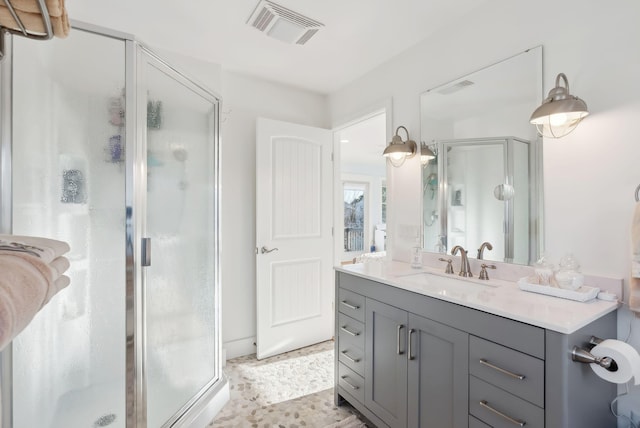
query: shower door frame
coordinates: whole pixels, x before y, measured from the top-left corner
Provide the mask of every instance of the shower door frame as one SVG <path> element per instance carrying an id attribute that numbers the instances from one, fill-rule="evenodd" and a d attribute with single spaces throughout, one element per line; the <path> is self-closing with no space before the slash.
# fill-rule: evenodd
<path id="1" fill-rule="evenodd" d="M 446 248 L 450 250 L 448 227 L 448 220 L 450 196 L 448 186 L 448 148 L 471 146 L 496 145 L 503 145 L 504 184 L 513 186 L 514 180 L 513 142 L 516 141 L 527 145 L 529 171 L 528 176 L 531 184 L 532 180 L 531 159 L 533 155 L 531 142 L 521 138 L 510 136 L 499 137 L 477 138 L 442 140 L 436 141 L 438 153 L 442 158 L 438 160 L 438 177 L 443 177 L 439 186 L 438 198 L 440 225 L 440 234 L 444 235 Z M 504 203 L 504 234 L 505 256 L 503 262 L 513 263 L 514 254 L 514 202 L 508 198 Z M 529 260 L 536 251 L 536 242 L 529 222 L 528 228 L 529 250 Z M 536 199 L 530 184 L 528 203 L 529 201 L 529 215 L 535 207 Z"/>
<path id="2" fill-rule="evenodd" d="M 215 364 L 217 377 L 212 379 L 168 420 L 161 427 L 188 427 L 206 417 L 213 417 L 216 406 L 213 398 L 221 392 L 228 398 L 228 385 L 222 369 L 221 353 L 222 347 L 220 328 L 221 319 L 220 254 L 220 165 L 220 113 L 222 98 L 217 94 L 189 78 L 131 35 L 91 24 L 71 20 L 72 29 L 121 40 L 125 45 L 125 130 L 126 173 L 125 178 L 125 238 L 126 274 L 125 278 L 126 320 L 125 325 L 126 367 L 124 375 L 126 388 L 125 396 L 126 428 L 147 428 L 147 412 L 146 391 L 145 276 L 142 264 L 142 234 L 146 229 L 146 104 L 141 101 L 147 97 L 140 84 L 142 61 L 150 63 L 180 83 L 212 103 L 213 132 L 210 136 L 210 142 L 213 146 L 213 208 L 214 294 L 214 321 L 218 327 L 215 332 L 216 336 Z M 5 34 L 5 58 L 0 65 L 0 233 L 12 234 L 12 143 L 13 137 L 12 120 L 13 74 L 12 35 Z M 0 428 L 13 428 L 13 404 L 12 345 L 10 344 L 0 354 L 0 392 L 2 399 Z"/>
<path id="3" fill-rule="evenodd" d="M 9 33 L 5 33 L 4 60 L 0 61 L 0 233 L 5 234 L 11 233 L 12 223 L 12 146 L 12 98 L 13 94 L 12 87 L 12 65 L 13 45 L 12 40 L 13 36 Z M 11 427 L 13 416 L 12 408 L 13 404 L 12 398 L 13 386 L 12 357 L 13 359 L 12 344 L 10 342 L 0 354 L 0 428 Z"/>

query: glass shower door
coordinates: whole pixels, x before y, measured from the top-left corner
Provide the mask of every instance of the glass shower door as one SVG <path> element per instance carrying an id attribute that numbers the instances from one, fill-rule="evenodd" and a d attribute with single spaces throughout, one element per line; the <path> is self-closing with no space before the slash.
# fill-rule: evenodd
<path id="1" fill-rule="evenodd" d="M 9 407 L 9 396 L 5 397 L 3 412 L 13 410 L 13 428 L 58 428 L 108 426 L 112 428 L 124 428 L 126 419 L 125 380 L 125 207 L 124 124 L 125 46 L 123 41 L 82 31 L 73 31 L 66 40 L 54 39 L 46 43 L 14 36 L 13 63 L 13 201 L 6 201 L 12 206 L 13 234 L 49 237 L 68 242 L 72 250 L 68 253 L 70 285 L 55 296 L 36 316 L 32 322 L 13 342 L 13 406 Z"/>
<path id="2" fill-rule="evenodd" d="M 147 419 L 149 428 L 171 426 L 197 397 L 219 377 L 218 342 L 215 286 L 217 272 L 216 259 L 215 170 L 215 133 L 216 101 L 207 97 L 198 87 L 183 79 L 166 66 L 145 54 L 142 67 L 145 85 L 141 90 L 147 95 L 146 103 L 140 104 L 144 110 L 139 117 L 146 115 L 147 193 L 147 215 L 146 236 L 151 239 L 151 265 L 145 268 Z"/>

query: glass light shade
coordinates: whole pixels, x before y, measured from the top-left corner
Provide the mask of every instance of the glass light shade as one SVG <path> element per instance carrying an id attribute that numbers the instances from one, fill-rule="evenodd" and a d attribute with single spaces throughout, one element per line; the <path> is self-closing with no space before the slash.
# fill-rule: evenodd
<path id="1" fill-rule="evenodd" d="M 433 151 L 423 143 L 421 143 L 421 148 L 420 161 L 422 166 L 423 166 L 427 165 L 430 160 L 435 158 L 436 157 Z"/>
<path id="2" fill-rule="evenodd" d="M 583 118 L 589 114 L 586 103 L 581 99 L 569 93 L 569 86 L 566 76 L 561 72 L 556 79 L 556 86 L 549 93 L 543 104 L 536 109 L 531 116 L 530 123 L 535 125 L 540 135 L 549 138 L 560 138 L 568 134 L 574 130 Z M 564 80 L 565 87 L 560 86 L 560 79 Z"/>
<path id="3" fill-rule="evenodd" d="M 397 167 L 401 166 L 408 157 L 413 157 L 418 149 L 415 141 L 409 139 L 409 134 L 405 127 L 401 126 L 397 128 L 396 133 L 392 138 L 392 140 L 382 153 L 388 159 L 392 166 Z M 401 129 L 404 129 L 407 134 L 407 140 L 404 142 L 397 132 Z"/>
<path id="4" fill-rule="evenodd" d="M 386 156 L 391 165 L 395 167 L 399 167 L 403 165 L 406 159 L 406 155 L 403 153 L 395 153 L 390 155 Z"/>

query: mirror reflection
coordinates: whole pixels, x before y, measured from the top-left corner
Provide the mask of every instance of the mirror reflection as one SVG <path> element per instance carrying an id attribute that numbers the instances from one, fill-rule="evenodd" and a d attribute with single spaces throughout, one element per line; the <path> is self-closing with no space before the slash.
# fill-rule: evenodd
<path id="1" fill-rule="evenodd" d="M 336 248 L 338 260 L 341 264 L 353 263 L 364 254 L 379 257 L 385 256 L 386 234 L 386 159 L 380 155 L 385 147 L 387 119 L 385 112 L 380 112 L 364 118 L 337 131 L 337 137 L 339 141 L 339 164 L 342 201 L 338 202 L 338 206 L 342 205 L 341 219 L 336 222 L 337 236 L 343 236 Z"/>
<path id="2" fill-rule="evenodd" d="M 542 89 L 542 47 L 537 47 L 448 83 L 429 90 L 421 95 L 421 140 L 436 154 L 436 158 L 424 164 L 422 174 L 423 226 L 423 244 L 425 251 L 447 253 L 458 244 L 468 251 L 470 257 L 521 264 L 530 264 L 538 258 L 542 239 L 541 193 L 542 187 L 541 142 L 534 127 L 529 124 L 530 113 L 541 103 Z"/>

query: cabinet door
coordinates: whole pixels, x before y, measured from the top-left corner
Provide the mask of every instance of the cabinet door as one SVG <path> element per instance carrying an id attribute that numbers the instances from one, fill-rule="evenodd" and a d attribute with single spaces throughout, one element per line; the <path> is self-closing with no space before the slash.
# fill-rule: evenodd
<path id="1" fill-rule="evenodd" d="M 408 365 L 408 415 L 410 427 L 468 427 L 468 337 L 467 333 L 419 316 L 409 314 L 408 347 L 407 351 Z"/>
<path id="2" fill-rule="evenodd" d="M 406 338 L 408 318 L 407 312 L 371 299 L 366 299 L 365 343 L 367 359 L 365 366 L 365 405 L 388 425 L 392 427 L 406 427 L 407 415 L 407 371 Z"/>

